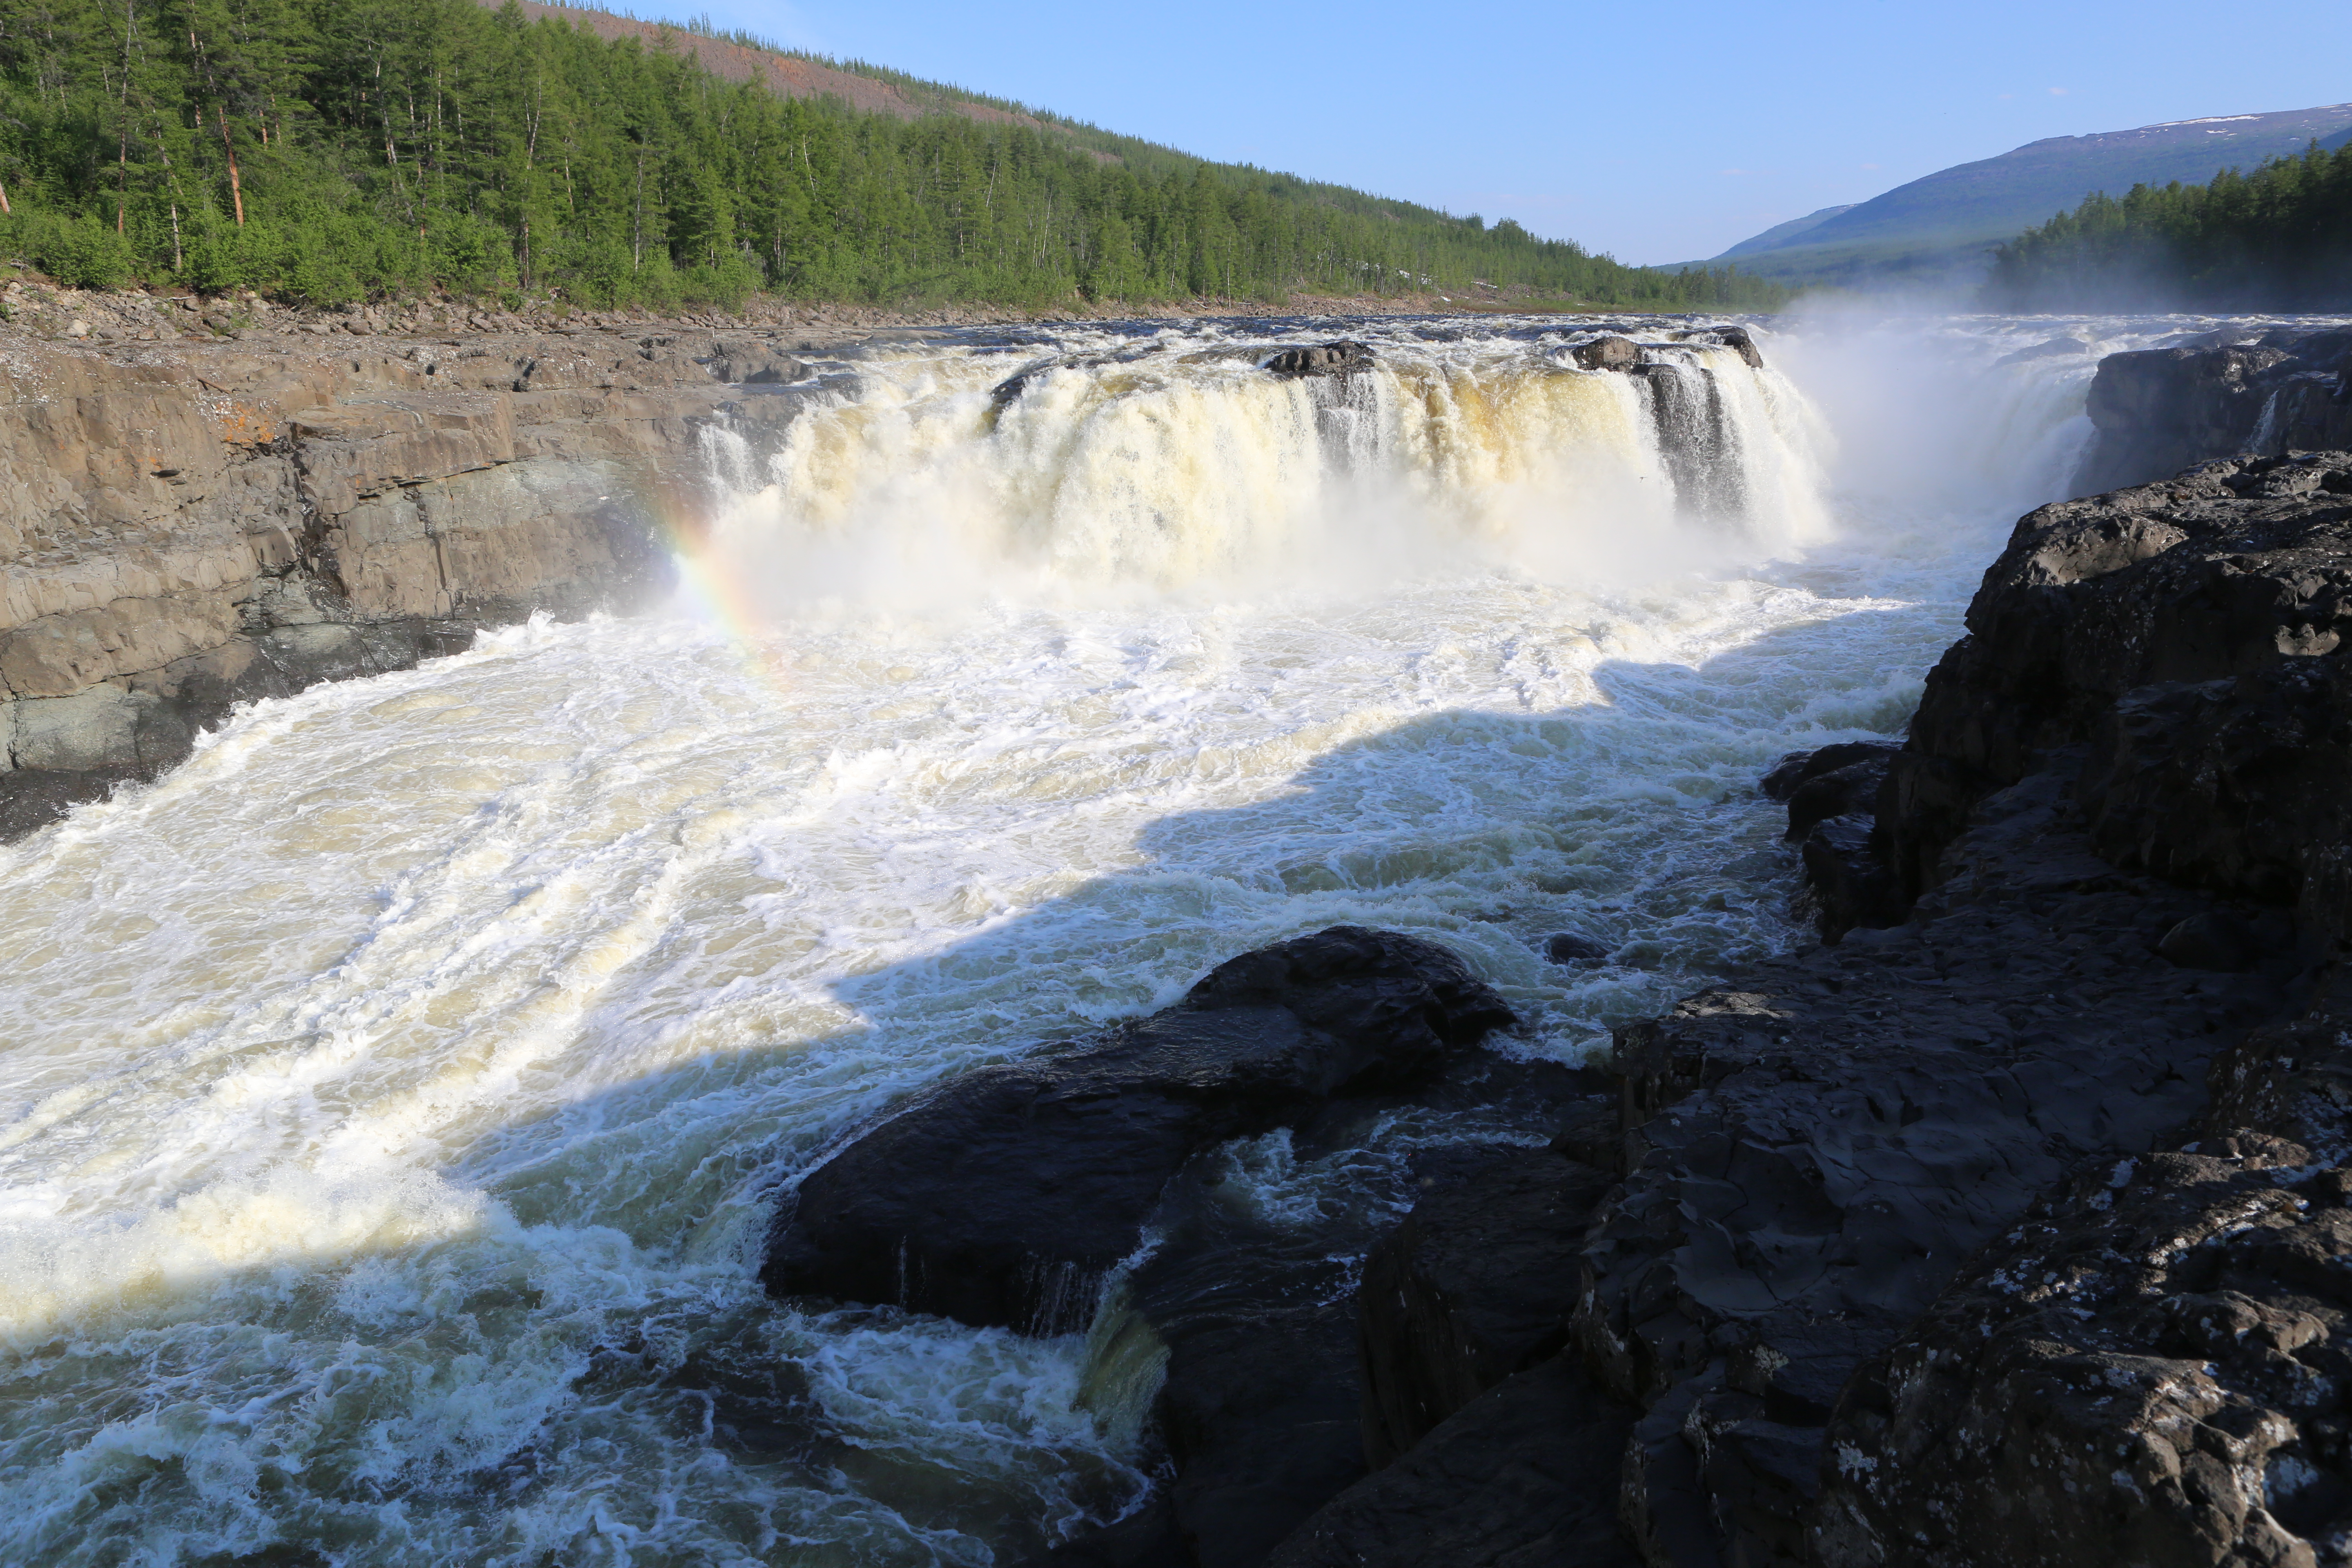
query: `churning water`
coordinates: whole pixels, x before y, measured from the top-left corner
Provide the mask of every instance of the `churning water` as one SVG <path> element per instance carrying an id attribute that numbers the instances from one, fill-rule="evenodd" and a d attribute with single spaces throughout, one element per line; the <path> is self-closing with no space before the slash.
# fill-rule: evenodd
<path id="1" fill-rule="evenodd" d="M 0 1562 L 52 1564 L 226 1562 L 279 1544 L 282 1563 L 985 1564 L 1136 1497 L 1135 1389 L 1113 1387 L 1079 1339 L 1038 1342 L 876 1310 L 819 1311 L 765 1300 L 751 1275 L 774 1194 L 839 1134 L 915 1088 L 1169 1002 L 1217 959 L 1343 920 L 1419 931 L 1465 954 L 1527 1020 L 1515 1048 L 1573 1058 L 1727 963 L 1791 943 L 1790 858 L 1751 781 L 1781 751 L 1895 729 L 2016 511 L 2063 490 L 2093 354 L 1993 362 L 2068 327 L 2110 349 L 2169 340 L 2197 323 L 1971 322 L 1759 327 L 1765 371 L 1675 321 L 1643 323 L 1651 365 L 1634 375 L 1577 370 L 1554 323 L 1331 323 L 1371 342 L 1377 367 L 1344 380 L 1279 382 L 1256 368 L 1275 342 L 1216 327 L 910 346 L 840 367 L 791 422 L 744 416 L 704 437 L 722 510 L 671 614 L 486 635 L 471 653 L 255 707 L 173 774 L 0 853 Z M 1232 1155 L 1233 1184 L 1263 1213 L 1309 1212 L 1337 1175 L 1291 1160 L 1278 1140 Z M 1611 944 L 1608 967 L 1567 972 L 1538 954 L 1563 930 Z"/>

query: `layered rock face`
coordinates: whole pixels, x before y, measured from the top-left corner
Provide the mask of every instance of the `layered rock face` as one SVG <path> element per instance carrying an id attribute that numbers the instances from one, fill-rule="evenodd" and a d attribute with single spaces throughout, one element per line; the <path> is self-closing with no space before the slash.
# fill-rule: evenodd
<path id="1" fill-rule="evenodd" d="M 632 607 L 665 589 L 671 543 L 656 525 L 696 484 L 693 426 L 730 395 L 727 383 L 800 376 L 791 337 L 604 331 L 410 340 L 336 331 L 106 346 L 10 337 L 0 353 L 0 836 L 26 832 L 71 803 L 173 765 L 233 703 L 464 648 L 476 627 L 546 611 L 562 617 Z"/>
<path id="2" fill-rule="evenodd" d="M 2198 463 L 2233 456 L 2352 447 L 2352 330 L 2283 328 L 2262 333 L 2216 334 L 2214 340 L 2170 349 L 2116 353 L 2101 360 L 2086 405 L 2097 433 L 2074 482 L 2079 494 L 2158 479 Z"/>

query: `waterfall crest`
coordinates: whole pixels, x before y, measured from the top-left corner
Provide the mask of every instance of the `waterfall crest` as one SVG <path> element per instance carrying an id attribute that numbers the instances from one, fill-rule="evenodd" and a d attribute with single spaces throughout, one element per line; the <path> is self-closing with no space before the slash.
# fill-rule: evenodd
<path id="1" fill-rule="evenodd" d="M 805 574 L 838 593 L 846 563 L 860 563 L 866 586 L 949 574 L 956 584 L 1062 594 L 1273 586 L 1360 571 L 1369 557 L 1394 574 L 1498 566 L 1572 578 L 1635 557 L 1727 564 L 1788 552 L 1826 535 L 1812 420 L 1801 395 L 1780 375 L 1677 324 L 1653 336 L 1629 371 L 1580 369 L 1570 351 L 1591 332 L 1436 339 L 1404 329 L 1370 334 L 1370 362 L 1346 373 L 1283 378 L 1265 367 L 1280 345 L 1202 328 L 1161 331 L 1139 344 L 1076 334 L 1040 356 L 916 349 L 864 363 L 799 402 L 788 422 L 745 418 L 706 432 L 713 489 L 726 500 L 713 543 L 730 572 L 790 589 Z"/>

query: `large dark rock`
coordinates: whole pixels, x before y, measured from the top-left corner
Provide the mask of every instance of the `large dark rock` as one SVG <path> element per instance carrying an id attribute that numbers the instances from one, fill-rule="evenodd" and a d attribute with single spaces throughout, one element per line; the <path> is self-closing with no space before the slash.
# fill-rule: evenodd
<path id="1" fill-rule="evenodd" d="M 1736 326 L 1713 330 L 1711 335 L 1717 343 L 1734 350 L 1751 369 L 1762 369 L 1766 363 L 1760 351 L 1748 329 Z"/>
<path id="2" fill-rule="evenodd" d="M 1198 1150 L 1304 1120 L 1332 1097 L 1394 1089 L 1433 1076 L 1445 1057 L 1511 1021 L 1507 1008 L 1452 954 L 1415 939 L 1346 926 L 1229 960 L 1200 982 L 1176 1007 L 1117 1030 L 1106 1045 L 965 1074 L 850 1142 L 803 1181 L 775 1223 L 761 1278 L 771 1292 L 898 1305 L 982 1324 L 1056 1332 L 1087 1320 L 1102 1274 L 1135 1250 L 1144 1224 L 1171 1179 Z"/>
<path id="3" fill-rule="evenodd" d="M 1578 365 L 1584 370 L 1623 371 L 1639 363 L 1641 358 L 1641 347 L 1631 339 L 1616 334 L 1605 334 L 1588 342 L 1575 345 L 1570 352 Z"/>
<path id="4" fill-rule="evenodd" d="M 2096 432 L 2074 483 L 2079 493 L 2147 482 L 2197 464 L 2242 454 L 2269 455 L 2352 447 L 2352 329 L 2313 331 L 2289 328 L 2263 334 L 2229 333 L 2172 348 L 2111 354 L 2101 361 L 2086 405 Z"/>
<path id="5" fill-rule="evenodd" d="M 1932 670 L 1905 752 L 1895 759 L 1882 822 L 1890 866 L 1907 894 L 1939 879 L 1943 847 L 1964 829 L 1975 803 L 2070 745 L 2090 747 L 2083 788 L 2097 845 L 2117 861 L 2274 901 L 2294 897 L 2307 848 L 2343 837 L 2345 793 L 2330 784 L 2343 768 L 2342 638 L 2352 615 L 2352 454 L 2319 454 L 2211 463 L 2165 482 L 2042 508 L 2021 521 L 1969 609 L 1969 632 Z"/>
<path id="6" fill-rule="evenodd" d="M 1193 1568 L 1251 1568 L 1326 1503 L 1365 1474 L 1357 1268 L 1393 1222 L 1394 1200 L 1371 1134 L 1395 1118 L 1441 1118 L 1464 1131 L 1528 1139 L 1571 1120 L 1593 1103 L 1593 1074 L 1475 1049 L 1451 1056 L 1435 1079 L 1409 1090 L 1333 1100 L 1286 1137 L 1285 1156 L 1301 1167 L 1341 1160 L 1353 1179 L 1324 1192 L 1312 1215 L 1268 1212 L 1247 1196 L 1250 1182 L 1223 1151 L 1191 1163 L 1170 1185 L 1148 1223 L 1155 1241 L 1149 1256 L 1128 1270 L 1095 1335 L 1125 1364 L 1156 1354 L 1165 1369 L 1150 1414 L 1168 1482 L 1136 1517 L 1074 1541 L 1045 1563 L 1140 1566 L 1168 1559 Z M 1554 1337 L 1571 1287 L 1555 1269 L 1547 1282 Z M 1562 1212 L 1559 1247 L 1571 1256 L 1581 1232 L 1582 1211 Z M 1565 1159 L 1533 1150 L 1551 1170 L 1572 1170 Z M 1472 1314 L 1496 1303 L 1458 1300 Z M 1476 1237 L 1455 1236 L 1457 1246 L 1475 1248 Z M 1514 1288 L 1507 1275 L 1491 1275 L 1500 1289 Z"/>
<path id="7" fill-rule="evenodd" d="M 1376 1469 L 1413 1447 L 1434 1427 L 1502 1380 L 1557 1353 L 1565 1341 L 1580 1283 L 1586 1226 L 1612 1178 L 1549 1149 L 1488 1144 L 1446 1147 L 1426 1152 L 1413 1163 L 1421 1194 L 1407 1220 L 1375 1249 L 1364 1268 L 1358 1324 L 1363 1367 L 1362 1450 Z"/>
<path id="8" fill-rule="evenodd" d="M 1817 925 L 1824 940 L 1834 943 L 1856 927 L 1883 927 L 1899 921 L 1908 905 L 1885 864 L 1884 840 L 1875 822 L 1892 760 L 1901 748 L 1888 742 L 1842 742 L 1782 757 L 1759 784 L 1767 797 L 1788 802 L 1790 824 L 1784 837 L 1798 843 L 1807 887 L 1813 896 Z"/>
<path id="9" fill-rule="evenodd" d="M 1557 1357 L 1509 1379 L 1465 1405 L 1396 1462 L 1343 1492 L 1307 1521 L 1267 1561 L 1268 1568 L 1631 1568 L 1640 1561 L 1618 1525 L 1615 1490 L 1633 1412 L 1605 1396 L 1568 1359 Z"/>
<path id="10" fill-rule="evenodd" d="M 2179 967 L 2153 951 L 2165 933 L 2213 907 L 2197 896 L 2098 859 L 2057 775 L 2042 774 L 1983 805 L 1978 826 L 1950 848 L 1954 874 L 1911 911 L 1908 924 L 1743 970 L 1734 987 L 1704 994 L 1617 1035 L 1627 1153 L 1623 1184 L 1596 1218 L 1574 1338 L 1607 1390 L 1650 1411 L 1629 1458 L 1626 1520 L 1661 1562 L 1720 1549 L 1726 1562 L 1802 1562 L 1832 1408 L 1846 1378 L 1928 1308 L 1972 1251 L 2000 1235 L 2079 1163 L 2142 1155 L 2199 1110 L 2208 1062 L 2234 1032 L 2280 1008 L 2278 972 L 2221 974 Z"/>
<path id="11" fill-rule="evenodd" d="M 2348 1171 L 2352 1011 L 2339 976 L 2301 1019 L 2258 1034 L 2215 1065 L 2216 1104 L 2178 1150 L 2087 1167 L 1977 1259 L 1931 1311 L 1852 1381 L 1832 1423 L 1817 1560 L 1839 1567 L 1919 1562 L 1970 1568 L 2072 1568 L 2342 1563 L 2352 1531 L 2352 1177 Z"/>

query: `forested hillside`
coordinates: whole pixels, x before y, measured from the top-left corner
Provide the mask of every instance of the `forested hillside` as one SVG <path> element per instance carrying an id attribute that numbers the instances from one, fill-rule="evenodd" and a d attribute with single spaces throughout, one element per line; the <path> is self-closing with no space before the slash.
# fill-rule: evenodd
<path id="1" fill-rule="evenodd" d="M 740 300 L 754 289 L 823 300 L 1033 303 L 1461 289 L 1486 284 L 1599 304 L 1771 306 L 1782 293 L 1728 271 L 1670 274 L 1624 267 L 1574 245 L 1246 167 L 1214 164 L 1083 127 L 861 112 L 835 99 L 793 99 L 700 68 L 692 32 L 605 40 L 565 18 L 485 9 L 468 0 L 0 0 L 0 249 L 84 287 L 135 280 L 263 290 L 320 304 L 426 289 L 560 298 L 598 306 Z"/>
<path id="2" fill-rule="evenodd" d="M 2330 152 L 2315 145 L 2301 155 L 2268 160 L 2251 173 L 2226 171 L 2206 184 L 2137 185 L 2120 199 L 2098 194 L 1999 249 L 1984 294 L 1989 307 L 2012 310 L 2168 309 L 2229 311 L 2305 311 L 2352 309 L 2352 142 Z"/>

